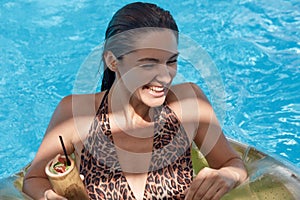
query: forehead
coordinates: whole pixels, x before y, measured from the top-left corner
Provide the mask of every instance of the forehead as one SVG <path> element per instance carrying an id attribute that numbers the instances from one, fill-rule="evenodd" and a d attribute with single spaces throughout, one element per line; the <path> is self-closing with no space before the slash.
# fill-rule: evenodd
<path id="1" fill-rule="evenodd" d="M 177 53 L 177 40 L 175 35 L 173 31 L 169 30 L 155 30 L 157 31 L 153 31 L 142 33 L 140 33 L 137 40 L 136 41 L 134 47 L 135 45 L 136 50 L 149 49 L 154 49 L 163 51 L 171 53 Z"/>
<path id="2" fill-rule="evenodd" d="M 124 54 L 123 61 L 130 62 L 134 62 L 138 61 L 142 62 L 153 61 L 157 62 L 170 59 L 171 58 L 179 54 L 177 53 L 179 52 L 173 52 L 175 53 L 168 51 L 159 49 L 147 48 L 143 49 L 139 49 L 131 52 L 125 55 Z"/>

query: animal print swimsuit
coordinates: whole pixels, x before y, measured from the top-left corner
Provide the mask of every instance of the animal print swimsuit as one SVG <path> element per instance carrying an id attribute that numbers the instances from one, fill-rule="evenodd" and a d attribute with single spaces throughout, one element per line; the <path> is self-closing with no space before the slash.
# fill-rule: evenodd
<path id="1" fill-rule="evenodd" d="M 184 199 L 186 190 L 190 185 L 192 181 L 193 172 L 191 156 L 191 150 L 189 140 L 175 113 L 165 104 L 156 109 L 156 113 L 154 116 L 154 137 L 153 142 L 152 155 L 147 177 L 143 200 L 154 199 Z M 80 169 L 80 173 L 84 175 L 84 182 L 90 199 L 95 199 L 132 200 L 136 199 L 123 173 L 119 163 L 115 146 L 113 140 L 108 115 L 108 90 L 104 96 L 95 118 L 93 122 L 81 153 Z"/>

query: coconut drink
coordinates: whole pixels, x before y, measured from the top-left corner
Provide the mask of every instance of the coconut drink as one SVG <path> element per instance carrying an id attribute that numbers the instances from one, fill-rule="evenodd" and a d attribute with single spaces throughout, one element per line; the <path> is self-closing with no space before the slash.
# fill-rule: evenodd
<path id="1" fill-rule="evenodd" d="M 54 191 L 58 194 L 65 197 L 69 200 L 82 200 L 89 199 L 84 185 L 80 177 L 79 173 L 75 164 L 74 160 L 70 159 L 69 158 L 70 162 L 68 166 L 66 157 L 63 155 L 58 154 L 55 158 L 50 161 L 46 166 L 45 171 L 52 186 Z"/>

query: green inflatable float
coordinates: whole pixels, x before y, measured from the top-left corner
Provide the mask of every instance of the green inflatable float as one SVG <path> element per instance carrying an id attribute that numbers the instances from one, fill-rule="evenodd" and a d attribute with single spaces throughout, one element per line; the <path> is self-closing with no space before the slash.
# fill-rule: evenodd
<path id="1" fill-rule="evenodd" d="M 230 140 L 231 145 L 237 150 L 245 163 L 249 174 L 249 179 L 243 184 L 233 190 L 222 198 L 222 200 L 300 200 L 300 176 L 299 169 L 294 168 L 277 160 L 272 157 L 261 152 L 252 147 Z M 21 192 L 23 177 L 26 172 L 27 166 L 20 172 L 1 181 L 0 186 L 0 200 L 30 199 Z M 195 173 L 197 172 L 207 165 L 205 160 L 196 148 L 193 148 L 193 160 Z"/>

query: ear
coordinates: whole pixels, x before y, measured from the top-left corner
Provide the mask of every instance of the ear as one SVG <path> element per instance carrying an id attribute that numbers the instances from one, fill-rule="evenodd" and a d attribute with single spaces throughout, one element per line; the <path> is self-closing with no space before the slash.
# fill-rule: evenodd
<path id="1" fill-rule="evenodd" d="M 104 58 L 105 63 L 108 68 L 112 71 L 116 72 L 117 70 L 117 59 L 114 54 L 110 51 L 106 51 L 103 56 Z"/>

